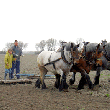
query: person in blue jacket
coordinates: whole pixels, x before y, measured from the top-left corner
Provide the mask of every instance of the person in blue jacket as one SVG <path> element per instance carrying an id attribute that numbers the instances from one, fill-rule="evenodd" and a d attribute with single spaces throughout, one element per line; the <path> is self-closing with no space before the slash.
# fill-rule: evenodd
<path id="1" fill-rule="evenodd" d="M 20 72 L 20 57 L 22 54 L 22 49 L 18 46 L 18 42 L 19 41 L 15 40 L 14 45 L 12 48 L 13 52 L 13 57 L 17 58 L 16 59 L 16 61 L 13 61 L 12 64 L 12 68 L 11 79 L 15 78 L 14 77 L 13 75 L 14 73 L 14 69 L 16 69 L 16 76 L 18 80 L 19 78 L 20 80 L 20 76 L 18 75 L 17 74 L 21 73 Z"/>

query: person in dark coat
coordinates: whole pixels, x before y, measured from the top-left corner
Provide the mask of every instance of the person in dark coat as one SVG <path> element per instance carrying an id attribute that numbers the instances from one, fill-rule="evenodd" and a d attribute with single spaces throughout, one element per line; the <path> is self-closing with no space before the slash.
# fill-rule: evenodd
<path id="1" fill-rule="evenodd" d="M 20 76 L 18 75 L 17 74 L 21 73 L 20 72 L 20 57 L 22 54 L 22 49 L 18 46 L 18 42 L 19 41 L 15 40 L 14 45 L 12 48 L 13 52 L 13 57 L 17 58 L 16 59 L 16 61 L 13 61 L 12 64 L 12 69 L 11 78 L 14 78 L 13 73 L 14 75 L 14 69 L 16 69 L 16 76 L 18 80 L 19 78 L 20 80 Z"/>

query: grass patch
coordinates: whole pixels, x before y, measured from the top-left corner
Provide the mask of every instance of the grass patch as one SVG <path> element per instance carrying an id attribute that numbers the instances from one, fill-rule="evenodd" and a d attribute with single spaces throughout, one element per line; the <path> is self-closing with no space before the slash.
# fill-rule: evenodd
<path id="1" fill-rule="evenodd" d="M 107 97 L 110 97 L 110 95 L 108 94 L 104 95 Z"/>
<path id="2" fill-rule="evenodd" d="M 94 93 L 92 92 L 89 94 L 92 95 Z"/>
<path id="3" fill-rule="evenodd" d="M 68 105 L 67 108 L 68 109 L 69 109 Z"/>
<path id="4" fill-rule="evenodd" d="M 3 95 L 2 98 L 4 98 Z"/>
<path id="5" fill-rule="evenodd" d="M 79 109 L 81 110 L 85 110 L 85 108 L 81 108 L 83 109 Z"/>
<path id="6" fill-rule="evenodd" d="M 109 76 L 110 76 L 110 74 L 106 75 Z"/>

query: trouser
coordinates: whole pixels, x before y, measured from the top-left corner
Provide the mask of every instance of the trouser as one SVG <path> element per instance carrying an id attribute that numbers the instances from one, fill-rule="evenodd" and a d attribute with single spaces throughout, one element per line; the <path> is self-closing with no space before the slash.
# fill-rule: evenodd
<path id="1" fill-rule="evenodd" d="M 17 79 L 21 78 L 19 77 L 21 76 L 17 75 L 18 74 L 20 73 L 20 61 L 13 61 L 12 63 L 12 67 L 11 78 L 14 78 L 13 73 L 14 75 L 14 69 L 16 69 L 16 74 Z"/>
<path id="2" fill-rule="evenodd" d="M 9 79 L 11 79 L 11 72 L 12 72 L 11 68 L 9 69 L 5 69 L 5 73 L 4 80 L 6 80 L 7 73 L 9 73 Z"/>

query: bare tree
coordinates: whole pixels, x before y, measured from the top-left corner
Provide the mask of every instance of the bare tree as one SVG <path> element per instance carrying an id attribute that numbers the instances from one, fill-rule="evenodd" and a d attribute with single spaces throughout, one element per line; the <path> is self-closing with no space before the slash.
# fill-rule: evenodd
<path id="1" fill-rule="evenodd" d="M 6 48 L 3 48 L 1 52 L 0 53 L 1 54 L 5 54 L 7 50 Z"/>
<path id="2" fill-rule="evenodd" d="M 6 45 L 5 49 L 7 49 L 8 51 L 8 49 L 13 47 L 14 45 L 14 43 L 6 43 Z"/>
<path id="3" fill-rule="evenodd" d="M 28 44 L 29 43 L 24 43 L 21 41 L 18 42 L 19 47 L 23 50 L 23 49 L 27 48 Z"/>
<path id="4" fill-rule="evenodd" d="M 39 47 L 41 51 L 43 51 L 45 47 L 46 43 L 46 42 L 47 41 L 43 40 L 39 43 Z"/>
<path id="5" fill-rule="evenodd" d="M 68 43 L 63 40 L 59 40 L 59 44 L 61 48 L 63 44 L 66 43 Z"/>
<path id="6" fill-rule="evenodd" d="M 81 48 L 82 48 L 84 44 L 83 45 L 84 39 L 82 38 L 77 38 L 76 43 L 77 44 L 79 44 L 79 50 L 81 50 Z"/>
<path id="7" fill-rule="evenodd" d="M 57 42 L 57 40 L 52 38 L 50 39 L 48 39 L 47 42 L 46 41 L 48 51 L 55 51 L 55 47 Z"/>
<path id="8" fill-rule="evenodd" d="M 18 42 L 19 47 L 23 50 L 23 49 L 27 48 L 28 44 L 29 43 L 24 43 L 21 41 Z M 6 47 L 5 47 L 8 51 L 8 49 L 13 47 L 14 45 L 14 43 L 6 43 Z"/>
<path id="9" fill-rule="evenodd" d="M 40 47 L 40 45 L 39 47 L 40 43 L 36 43 L 35 46 L 36 50 L 39 51 Z"/>

